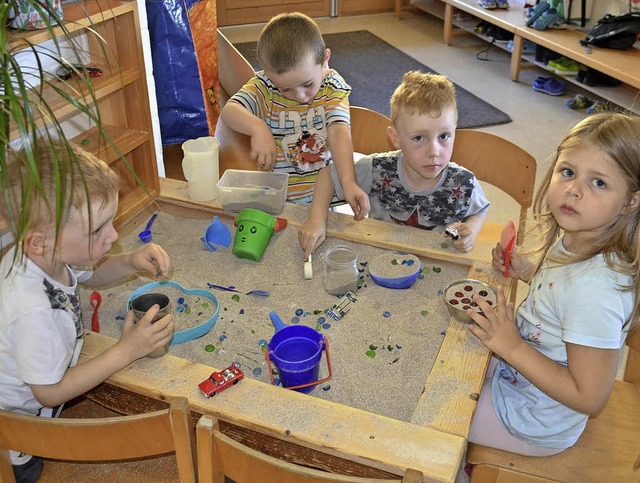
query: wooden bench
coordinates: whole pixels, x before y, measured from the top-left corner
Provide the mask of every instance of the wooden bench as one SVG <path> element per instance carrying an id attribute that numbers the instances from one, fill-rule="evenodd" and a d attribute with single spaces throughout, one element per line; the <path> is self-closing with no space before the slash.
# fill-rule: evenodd
<path id="1" fill-rule="evenodd" d="M 640 482 L 640 329 L 627 338 L 628 354 L 624 380 L 615 382 L 611 397 L 604 410 L 598 415 L 590 419 L 583 434 L 574 446 L 554 456 L 541 458 L 528 457 L 469 443 L 467 461 L 475 465 L 471 478 L 471 483 L 507 483 L 511 482 L 528 483 L 552 481 L 559 482 L 601 483 L 606 482 Z"/>

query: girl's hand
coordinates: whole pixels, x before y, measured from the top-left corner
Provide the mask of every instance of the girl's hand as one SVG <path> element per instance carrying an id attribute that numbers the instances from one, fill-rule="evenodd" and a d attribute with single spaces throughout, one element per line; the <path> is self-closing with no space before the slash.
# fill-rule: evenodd
<path id="1" fill-rule="evenodd" d="M 316 219 L 310 216 L 308 220 L 298 229 L 298 238 L 300 245 L 304 252 L 304 261 L 307 261 L 310 255 L 324 242 L 326 235 L 326 221 Z"/>
<path id="2" fill-rule="evenodd" d="M 134 323 L 134 314 L 132 310 L 127 313 L 121 337 L 118 343 L 122 345 L 123 350 L 129 355 L 131 362 L 146 356 L 155 350 L 163 347 L 170 342 L 174 332 L 174 324 L 172 316 L 169 314 L 152 323 L 160 307 L 156 304 L 150 308 L 147 312 L 138 322 Z"/>
<path id="3" fill-rule="evenodd" d="M 524 343 L 520 336 L 514 321 L 514 306 L 511 302 L 507 305 L 502 285 L 497 287 L 497 302 L 495 308 L 488 304 L 483 298 L 476 294 L 473 299 L 480 307 L 484 314 L 484 316 L 471 309 L 467 310 L 467 314 L 474 320 L 475 324 L 470 324 L 469 329 L 486 347 L 502 358 L 509 360 L 508 354 L 522 343 Z"/>
<path id="4" fill-rule="evenodd" d="M 155 276 L 167 277 L 171 268 L 171 263 L 170 258 L 166 251 L 158 245 L 153 243 L 149 243 L 140 248 L 129 255 L 129 262 L 136 272 L 142 271 L 150 273 Z"/>
<path id="5" fill-rule="evenodd" d="M 275 140 L 268 126 L 264 123 L 262 123 L 259 128 L 251 135 L 251 145 L 250 158 L 256 160 L 259 169 L 263 171 L 271 171 L 275 165 L 277 152 Z"/>
<path id="6" fill-rule="evenodd" d="M 531 276 L 533 266 L 529 259 L 519 253 L 519 247 L 514 245 L 510 256 L 509 273 L 509 277 L 519 279 L 528 282 Z M 504 265 L 505 259 L 505 251 L 498 242 L 492 251 L 492 267 L 504 274 L 508 268 Z"/>
<path id="7" fill-rule="evenodd" d="M 468 252 L 472 250 L 475 244 L 476 239 L 477 235 L 473 231 L 466 223 L 457 222 L 450 225 L 457 229 L 458 233 L 458 240 L 452 240 L 452 243 L 456 249 L 462 252 Z"/>

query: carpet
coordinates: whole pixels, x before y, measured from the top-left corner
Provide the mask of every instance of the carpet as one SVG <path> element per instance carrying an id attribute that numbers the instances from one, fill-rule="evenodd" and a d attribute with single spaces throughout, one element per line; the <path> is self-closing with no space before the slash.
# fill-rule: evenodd
<path id="1" fill-rule="evenodd" d="M 405 72 L 415 70 L 426 72 L 436 72 L 366 30 L 324 35 L 325 43 L 331 50 L 330 66 L 341 74 L 352 88 L 349 102 L 353 105 L 364 107 L 389 115 L 389 100 L 394 90 L 400 83 Z M 511 118 L 505 113 L 462 88 L 456 85 L 456 93 L 459 117 L 458 128 L 470 128 L 501 124 L 511 122 Z M 257 71 L 259 67 L 256 56 L 256 42 L 233 44 Z"/>

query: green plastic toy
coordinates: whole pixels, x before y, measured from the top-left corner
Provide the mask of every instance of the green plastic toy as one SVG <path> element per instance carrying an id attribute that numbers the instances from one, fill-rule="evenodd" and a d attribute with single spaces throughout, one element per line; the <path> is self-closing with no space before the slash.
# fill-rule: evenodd
<path id="1" fill-rule="evenodd" d="M 237 228 L 233 248 L 234 255 L 240 258 L 244 258 L 256 261 L 260 260 L 274 232 L 278 232 L 286 228 L 287 224 L 287 220 L 283 218 L 277 218 L 263 211 L 249 208 L 240 211 L 234 220 L 234 224 Z"/>

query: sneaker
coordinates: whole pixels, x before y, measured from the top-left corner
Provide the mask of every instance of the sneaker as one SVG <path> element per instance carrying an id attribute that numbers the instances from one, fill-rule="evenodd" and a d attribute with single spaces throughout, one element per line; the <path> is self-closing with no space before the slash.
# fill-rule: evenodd
<path id="1" fill-rule="evenodd" d="M 537 91 L 556 96 L 563 95 L 566 91 L 566 83 L 559 81 L 554 78 L 549 78 L 546 82 L 534 82 L 533 89 Z"/>
<path id="2" fill-rule="evenodd" d="M 574 110 L 583 109 L 591 107 L 594 103 L 594 101 L 581 94 L 578 94 L 574 97 L 566 100 L 565 103 L 569 108 Z"/>
<path id="3" fill-rule="evenodd" d="M 620 85 L 620 81 L 608 75 L 594 69 L 590 68 L 586 68 L 578 72 L 576 80 L 588 86 L 597 87 L 614 87 Z"/>
<path id="4" fill-rule="evenodd" d="M 530 10 L 527 18 L 526 25 L 531 26 L 544 12 L 550 8 L 549 3 L 543 0 Z"/>
<path id="5" fill-rule="evenodd" d="M 586 113 L 590 115 L 608 111 L 610 110 L 608 104 L 604 101 L 599 100 L 595 100 L 591 106 L 586 109 Z"/>
<path id="6" fill-rule="evenodd" d="M 554 8 L 547 8 L 533 23 L 533 27 L 537 30 L 544 30 L 548 28 L 558 17 L 557 10 Z"/>
<path id="7" fill-rule="evenodd" d="M 496 0 L 496 2 L 497 8 L 502 9 L 509 9 L 510 7 L 508 0 Z"/>
<path id="8" fill-rule="evenodd" d="M 38 457 L 32 456 L 26 463 L 18 465 L 13 465 L 14 476 L 17 483 L 36 483 L 40 477 L 43 470 L 44 463 L 42 459 Z"/>
<path id="9" fill-rule="evenodd" d="M 555 61 L 555 72 L 557 75 L 568 76 L 576 76 L 583 69 L 583 65 L 575 61 L 566 58 L 562 60 Z"/>
<path id="10" fill-rule="evenodd" d="M 478 5 L 488 10 L 492 10 L 497 8 L 496 2 L 493 0 L 478 0 Z"/>

